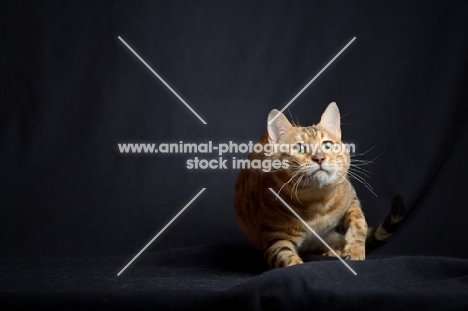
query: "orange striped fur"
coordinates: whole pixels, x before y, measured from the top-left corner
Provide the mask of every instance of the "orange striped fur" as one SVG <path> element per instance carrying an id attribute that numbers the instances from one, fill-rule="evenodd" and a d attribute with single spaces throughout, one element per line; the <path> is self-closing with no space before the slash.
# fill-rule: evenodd
<path id="1" fill-rule="evenodd" d="M 365 246 L 368 227 L 355 191 L 349 180 L 347 175 L 350 164 L 350 156 L 348 151 L 342 153 L 326 152 L 326 144 L 341 144 L 340 116 L 336 103 L 331 103 L 323 114 L 319 124 L 308 127 L 300 127 L 291 125 L 285 116 L 275 109 L 269 114 L 268 121 L 272 120 L 279 112 L 280 114 L 268 127 L 267 131 L 259 143 L 263 145 L 270 143 L 275 144 L 291 144 L 297 147 L 287 152 L 276 152 L 270 156 L 254 152 L 249 155 L 249 160 L 286 160 L 290 167 L 266 172 L 260 169 L 244 169 L 240 171 L 236 185 L 235 212 L 239 225 L 253 244 L 263 250 L 265 259 L 271 268 L 284 267 L 302 263 L 300 252 L 310 252 L 331 255 L 328 249 L 306 229 L 303 225 L 268 189 L 272 188 L 342 257 L 353 260 L 365 260 Z M 324 147 L 320 149 L 303 151 L 300 142 L 307 144 L 317 144 Z M 382 235 L 387 239 L 392 233 L 379 226 L 378 230 L 371 230 Z M 374 240 L 382 240 L 374 235 Z"/>

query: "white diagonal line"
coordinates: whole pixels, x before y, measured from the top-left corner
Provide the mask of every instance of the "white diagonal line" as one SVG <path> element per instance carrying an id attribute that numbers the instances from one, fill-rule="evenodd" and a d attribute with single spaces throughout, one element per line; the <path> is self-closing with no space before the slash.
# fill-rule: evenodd
<path id="1" fill-rule="evenodd" d="M 340 50 L 333 59 L 323 67 L 321 71 L 315 75 L 315 76 L 295 97 L 291 99 L 289 103 L 285 105 L 281 111 L 272 119 L 267 124 L 271 124 L 280 114 L 281 113 L 291 105 L 294 100 L 301 95 L 303 91 L 319 77 L 323 71 L 325 71 L 336 59 L 345 49 L 347 49 L 356 38 L 355 36 L 341 51 Z"/>
<path id="2" fill-rule="evenodd" d="M 149 243 L 129 262 L 117 275 L 118 276 L 124 272 L 150 245 L 155 240 L 171 225 L 173 221 L 179 217 L 195 200 L 206 188 L 203 188 L 191 201 L 187 203 L 185 207 L 183 207 L 181 211 L 176 215 L 169 222 Z"/>
<path id="3" fill-rule="evenodd" d="M 202 123 L 206 125 L 207 123 L 198 115 L 196 111 L 181 98 L 164 80 L 146 63 L 120 36 L 117 38 L 136 56 L 153 74 L 171 91 L 188 109 L 196 116 L 200 119 Z"/>
<path id="4" fill-rule="evenodd" d="M 331 248 L 306 222 L 284 201 L 272 188 L 268 188 L 286 207 L 303 223 L 306 227 L 310 231 L 337 257 L 354 275 L 357 275 L 357 273 Z"/>

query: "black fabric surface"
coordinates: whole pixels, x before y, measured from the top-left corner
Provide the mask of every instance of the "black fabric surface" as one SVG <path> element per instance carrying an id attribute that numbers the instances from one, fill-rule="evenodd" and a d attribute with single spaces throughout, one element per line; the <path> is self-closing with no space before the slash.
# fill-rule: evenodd
<path id="1" fill-rule="evenodd" d="M 0 274 L 0 307 L 36 307 L 66 309 L 99 308 L 134 309 L 138 308 L 159 309 L 195 309 L 208 308 L 243 310 L 277 309 L 282 310 L 349 310 L 468 310 L 468 260 L 438 257 L 390 257 L 370 256 L 367 261 L 349 263 L 357 273 L 356 277 L 337 260 L 316 256 L 306 256 L 306 264 L 282 269 L 266 270 L 260 252 L 252 249 L 230 246 L 202 246 L 147 253 L 119 277 L 115 276 L 127 259 L 123 257 L 2 260 Z"/>

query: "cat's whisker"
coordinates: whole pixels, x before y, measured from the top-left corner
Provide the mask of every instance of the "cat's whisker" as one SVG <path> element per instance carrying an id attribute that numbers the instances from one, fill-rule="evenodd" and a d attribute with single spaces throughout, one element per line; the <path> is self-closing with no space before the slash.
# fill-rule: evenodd
<path id="1" fill-rule="evenodd" d="M 285 186 L 290 183 L 293 179 L 295 177 L 301 172 L 299 171 L 294 171 L 292 174 L 292 176 L 287 182 L 282 185 L 278 192 L 278 195 L 284 187 Z"/>
<path id="2" fill-rule="evenodd" d="M 296 184 L 297 183 L 293 182 L 293 186 L 292 187 L 290 197 L 292 201 L 295 186 Z"/>
<path id="3" fill-rule="evenodd" d="M 350 164 L 349 169 L 355 170 L 353 171 L 361 172 L 373 175 L 374 174 L 373 172 L 361 167 L 353 165 L 351 165 Z"/>
<path id="4" fill-rule="evenodd" d="M 302 168 L 302 165 L 296 161 L 294 160 L 290 161 L 292 160 L 286 160 L 289 162 L 287 162 L 289 167 L 296 168 Z"/>
<path id="5" fill-rule="evenodd" d="M 346 164 L 342 163 L 341 159 L 335 158 L 335 162 L 334 160 L 335 166 L 343 166 Z M 337 183 L 341 183 L 345 180 L 347 181 L 344 175 L 343 177 L 343 174 L 340 174 L 340 173 L 337 169 L 336 173 L 340 176 L 341 176 L 341 180 Z"/>
<path id="6" fill-rule="evenodd" d="M 302 163 L 300 163 L 295 160 L 287 160 L 288 165 L 298 167 L 302 167 Z"/>
<path id="7" fill-rule="evenodd" d="M 366 160 L 356 159 L 351 158 L 351 163 L 355 162 L 355 163 L 357 162 L 361 164 L 373 164 L 375 160 L 379 158 L 383 153 L 381 153 L 375 157 L 374 158 L 370 160 Z"/>
<path id="8" fill-rule="evenodd" d="M 348 171 L 348 176 L 356 180 L 365 186 L 374 196 L 378 197 L 378 195 L 374 192 L 372 187 L 366 180 L 359 176 L 355 175 L 354 174 L 354 173 Z"/>
<path id="9" fill-rule="evenodd" d="M 348 175 L 351 177 L 364 183 L 365 182 L 367 181 L 362 177 L 351 171 L 348 171 Z"/>
<path id="10" fill-rule="evenodd" d="M 371 151 L 376 147 L 374 146 L 372 147 L 363 153 L 354 153 L 350 155 L 351 157 L 356 156 L 361 156 L 366 154 Z"/>
<path id="11" fill-rule="evenodd" d="M 294 183 L 293 181 L 293 185 L 291 191 L 291 200 L 294 192 L 294 189 L 299 179 L 298 177 Z"/>
<path id="12" fill-rule="evenodd" d="M 357 176 L 352 173 L 348 171 L 348 176 L 351 178 L 356 180 L 365 186 L 374 196 L 378 197 L 378 196 L 373 190 L 373 189 L 370 184 L 361 177 Z M 344 181 L 345 179 L 348 183 L 349 181 L 343 175 L 338 172 L 336 173 L 341 176 Z"/>
<path id="13" fill-rule="evenodd" d="M 349 182 L 344 175 L 339 173 L 340 172 L 335 172 L 342 178 L 341 181 L 338 183 L 344 182 L 342 181 L 346 181 Z"/>
<path id="14" fill-rule="evenodd" d="M 380 157 L 383 153 L 383 152 L 379 154 L 371 160 L 370 160 L 373 164 L 373 160 L 374 161 Z"/>
<path id="15" fill-rule="evenodd" d="M 370 164 L 360 164 L 350 163 L 350 167 L 361 168 L 368 165 Z"/>
<path id="16" fill-rule="evenodd" d="M 308 185 L 309 179 L 310 179 L 308 174 L 304 174 L 304 176 L 305 178 L 301 189 L 305 189 L 303 188 Z"/>
<path id="17" fill-rule="evenodd" d="M 350 159 L 351 161 L 349 165 L 348 172 L 349 177 L 358 181 L 366 187 L 374 196 L 379 197 L 373 190 L 372 186 L 366 181 L 365 177 L 372 179 L 368 174 L 373 174 L 363 167 L 366 166 L 374 163 L 374 162 L 381 154 L 375 157 L 371 160 L 366 160 L 351 158 L 358 155 L 361 156 L 366 154 L 375 148 L 373 147 L 363 153 L 351 155 Z"/>
<path id="18" fill-rule="evenodd" d="M 351 162 L 350 167 L 352 167 L 359 170 L 365 171 L 372 174 L 373 173 L 362 167 L 363 166 L 365 165 L 357 165 L 352 163 Z"/>
<path id="19" fill-rule="evenodd" d="M 379 197 L 378 196 L 373 190 L 374 189 L 371 189 L 369 184 L 365 183 L 364 186 L 373 194 L 374 194 L 375 197 Z"/>
<path id="20" fill-rule="evenodd" d="M 299 198 L 298 197 L 298 193 L 297 195 L 298 188 L 302 180 L 305 175 L 306 174 L 302 174 L 298 180 L 296 184 L 296 188 L 295 195 L 298 201 L 301 205 L 303 205 Z"/>
<path id="21" fill-rule="evenodd" d="M 354 168 L 351 167 L 347 170 L 350 171 L 356 174 L 360 174 L 370 179 L 373 179 L 365 172 L 357 170 Z"/>
<path id="22" fill-rule="evenodd" d="M 353 159 L 352 158 L 351 163 L 355 164 L 364 165 L 372 164 L 375 163 L 369 160 L 365 160 Z"/>

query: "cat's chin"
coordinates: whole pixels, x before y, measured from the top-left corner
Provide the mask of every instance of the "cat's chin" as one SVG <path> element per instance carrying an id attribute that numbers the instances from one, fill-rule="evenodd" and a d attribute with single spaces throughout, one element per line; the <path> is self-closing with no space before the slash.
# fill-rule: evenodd
<path id="1" fill-rule="evenodd" d="M 320 188 L 333 184 L 336 180 L 336 175 L 331 172 L 327 170 L 321 169 L 319 169 L 309 175 L 311 179 L 315 181 L 315 185 L 316 185 Z"/>

